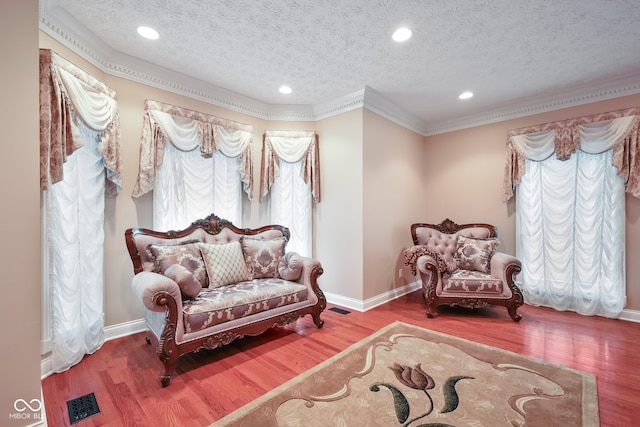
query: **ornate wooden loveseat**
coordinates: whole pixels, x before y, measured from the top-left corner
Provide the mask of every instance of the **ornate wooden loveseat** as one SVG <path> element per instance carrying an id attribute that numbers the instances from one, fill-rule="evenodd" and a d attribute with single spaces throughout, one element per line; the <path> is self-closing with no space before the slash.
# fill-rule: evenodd
<path id="1" fill-rule="evenodd" d="M 285 325 L 309 313 L 318 329 L 324 326 L 319 314 L 326 308 L 326 298 L 316 282 L 323 270 L 319 261 L 283 250 L 290 236 L 288 228 L 278 225 L 270 225 L 255 229 L 239 229 L 230 222 L 213 215 L 194 222 L 184 230 L 160 232 L 142 228 L 131 228 L 125 231 L 126 244 L 134 267 L 133 288 L 145 307 L 145 319 L 148 327 L 147 342 L 153 345 L 164 366 L 164 371 L 159 377 L 162 386 L 169 385 L 179 356 L 202 349 L 214 349 L 247 335 L 257 335 L 276 325 Z"/>

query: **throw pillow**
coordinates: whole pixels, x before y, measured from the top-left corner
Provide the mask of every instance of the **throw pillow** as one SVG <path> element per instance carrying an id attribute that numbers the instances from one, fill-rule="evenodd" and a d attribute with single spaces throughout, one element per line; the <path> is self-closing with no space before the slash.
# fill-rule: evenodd
<path id="1" fill-rule="evenodd" d="M 299 279 L 301 275 L 303 266 L 303 258 L 298 254 L 294 252 L 287 252 L 284 256 L 280 261 L 278 265 L 278 271 L 280 278 L 290 281 L 295 281 Z"/>
<path id="2" fill-rule="evenodd" d="M 173 264 L 164 271 L 164 275 L 170 278 L 176 282 L 180 288 L 183 296 L 190 298 L 194 298 L 201 292 L 202 286 L 190 270 L 179 264 Z"/>
<path id="3" fill-rule="evenodd" d="M 241 239 L 242 249 L 250 275 L 252 279 L 263 278 L 279 278 L 278 265 L 284 254 L 285 246 L 288 240 L 284 237 L 280 237 L 272 239 L 265 239 L 243 236 Z"/>
<path id="4" fill-rule="evenodd" d="M 458 269 L 467 270 L 472 270 L 486 273 L 490 273 L 490 262 L 493 255 L 498 244 L 498 240 L 495 238 L 483 239 L 471 238 L 463 236 L 458 236 L 454 256 L 454 261 Z"/>
<path id="5" fill-rule="evenodd" d="M 207 274 L 204 261 L 199 249 L 197 240 L 191 240 L 173 244 L 150 244 L 146 247 L 149 258 L 153 260 L 156 272 L 162 274 L 172 265 L 177 264 L 181 265 L 191 272 L 203 287 L 208 286 Z"/>
<path id="6" fill-rule="evenodd" d="M 223 244 L 212 244 L 200 243 L 199 246 L 204 259 L 209 279 L 209 287 L 214 288 L 244 281 L 251 279 L 247 270 L 240 243 L 239 241 Z"/>

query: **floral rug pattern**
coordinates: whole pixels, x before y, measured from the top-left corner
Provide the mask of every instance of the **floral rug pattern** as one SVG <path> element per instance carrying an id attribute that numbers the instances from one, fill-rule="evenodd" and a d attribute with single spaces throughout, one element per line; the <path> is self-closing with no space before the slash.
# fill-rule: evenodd
<path id="1" fill-rule="evenodd" d="M 599 426 L 596 381 L 592 375 L 399 322 L 395 322 L 330 359 L 217 422 L 214 426 L 260 425 L 265 426 L 400 426 L 405 427 L 470 426 L 504 426 L 517 427 L 543 425 Z"/>

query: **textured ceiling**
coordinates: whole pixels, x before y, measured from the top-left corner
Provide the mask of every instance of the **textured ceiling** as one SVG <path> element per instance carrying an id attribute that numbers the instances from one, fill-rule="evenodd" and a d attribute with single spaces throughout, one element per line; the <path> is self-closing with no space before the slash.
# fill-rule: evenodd
<path id="1" fill-rule="evenodd" d="M 522 110 L 548 109 L 619 94 L 640 93 L 640 8 L 637 0 L 374 0 L 155 0 L 40 0 L 41 28 L 108 72 L 127 75 L 159 86 L 169 84 L 215 101 L 232 104 L 241 110 L 264 112 L 269 110 L 306 111 L 301 117 L 317 115 L 318 106 L 332 103 L 370 89 L 382 111 L 411 124 L 411 128 L 426 135 L 441 124 L 506 117 Z M 413 38 L 399 45 L 391 40 L 391 33 L 400 25 L 412 28 Z M 151 41 L 140 38 L 135 31 L 138 25 L 152 26 L 160 32 L 160 40 Z M 475 92 L 473 99 L 462 101 L 456 97 L 466 89 Z M 285 96 L 277 91 L 282 83 L 293 87 L 293 93 Z"/>

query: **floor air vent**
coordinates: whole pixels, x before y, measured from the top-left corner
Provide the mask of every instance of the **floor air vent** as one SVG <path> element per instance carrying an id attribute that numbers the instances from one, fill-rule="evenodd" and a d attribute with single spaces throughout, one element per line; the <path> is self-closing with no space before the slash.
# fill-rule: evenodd
<path id="1" fill-rule="evenodd" d="M 70 423 L 73 424 L 99 413 L 100 412 L 94 393 L 91 393 L 68 401 L 67 405 L 69 413 Z"/>
<path id="2" fill-rule="evenodd" d="M 328 310 L 333 311 L 337 313 L 345 315 L 350 313 L 350 311 L 335 307 L 328 308 L 330 309 Z"/>

